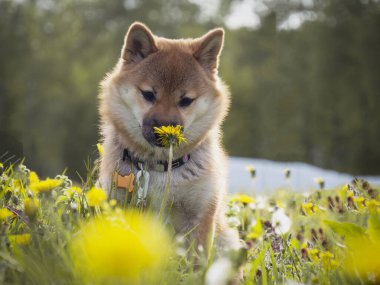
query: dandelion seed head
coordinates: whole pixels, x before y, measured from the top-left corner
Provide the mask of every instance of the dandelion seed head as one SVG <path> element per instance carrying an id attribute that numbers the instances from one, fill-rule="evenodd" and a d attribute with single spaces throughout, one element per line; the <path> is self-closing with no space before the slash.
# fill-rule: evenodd
<path id="1" fill-rule="evenodd" d="M 273 214 L 271 219 L 271 223 L 273 224 L 275 228 L 275 232 L 278 234 L 282 234 L 286 233 L 290 230 L 292 223 L 291 219 L 286 215 L 284 209 L 282 208 L 278 208 Z"/>

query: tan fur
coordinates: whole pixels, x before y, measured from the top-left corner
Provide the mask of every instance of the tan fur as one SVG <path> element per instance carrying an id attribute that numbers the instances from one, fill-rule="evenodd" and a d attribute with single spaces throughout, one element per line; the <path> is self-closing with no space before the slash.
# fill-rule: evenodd
<path id="1" fill-rule="evenodd" d="M 206 247 L 208 238 L 214 235 L 216 228 L 220 245 L 224 247 L 235 248 L 239 247 L 238 234 L 226 226 L 224 214 L 226 187 L 226 157 L 220 145 L 220 127 L 229 107 L 229 92 L 217 74 L 218 58 L 223 42 L 224 33 L 222 29 L 216 29 L 197 39 L 189 39 L 171 40 L 154 36 L 147 27 L 140 23 L 135 23 L 130 28 L 126 36 L 120 59 L 115 68 L 101 83 L 100 103 L 101 129 L 103 139 L 104 155 L 101 161 L 99 182 L 104 189 L 110 189 L 112 173 L 115 169 L 122 174 L 126 174 L 130 171 L 129 164 L 122 161 L 122 152 L 125 147 L 143 162 L 167 160 L 169 150 L 151 145 L 142 135 L 142 127 L 144 119 L 155 118 L 160 121 L 169 122 L 174 119 L 184 126 L 184 135 L 187 139 L 188 143 L 174 149 L 174 160 L 190 153 L 190 160 L 181 167 L 173 169 L 169 200 L 173 205 L 171 213 L 168 213 L 177 232 L 184 234 L 193 229 L 192 237 Z M 154 208 L 159 209 L 167 173 L 165 172 L 150 171 L 150 180 L 149 195 L 159 197 L 151 199 Z M 154 104 L 146 101 L 139 90 L 155 91 L 156 97 Z M 194 102 L 186 108 L 179 107 L 178 102 L 185 93 L 187 97 L 195 98 Z"/>

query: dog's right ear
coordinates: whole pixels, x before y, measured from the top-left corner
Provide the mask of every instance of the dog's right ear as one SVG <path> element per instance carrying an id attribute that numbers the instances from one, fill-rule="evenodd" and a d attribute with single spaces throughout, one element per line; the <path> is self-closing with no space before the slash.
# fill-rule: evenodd
<path id="1" fill-rule="evenodd" d="M 127 64 L 133 63 L 137 63 L 144 59 L 150 54 L 155 52 L 158 50 L 156 46 L 154 38 L 152 32 L 143 24 L 138 22 L 134 22 L 130 27 L 126 35 L 122 52 L 121 57 L 125 60 Z"/>

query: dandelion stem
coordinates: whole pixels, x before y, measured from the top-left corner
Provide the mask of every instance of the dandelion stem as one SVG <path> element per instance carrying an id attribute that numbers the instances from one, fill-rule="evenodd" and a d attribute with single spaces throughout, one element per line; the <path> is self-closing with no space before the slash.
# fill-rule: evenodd
<path id="1" fill-rule="evenodd" d="M 170 144 L 169 149 L 168 168 L 166 181 L 164 190 L 164 194 L 160 209 L 159 216 L 160 220 L 162 220 L 164 215 L 164 213 L 166 206 L 168 198 L 170 184 L 171 184 L 172 169 L 173 151 L 173 144 Z"/>

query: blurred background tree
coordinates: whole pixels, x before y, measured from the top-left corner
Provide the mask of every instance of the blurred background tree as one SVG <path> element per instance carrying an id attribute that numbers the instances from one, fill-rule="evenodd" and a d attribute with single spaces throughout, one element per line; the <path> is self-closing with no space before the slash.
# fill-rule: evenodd
<path id="1" fill-rule="evenodd" d="M 68 167 L 69 175 L 85 172 L 84 162 L 87 157 L 97 157 L 95 146 L 98 140 L 97 95 L 99 82 L 113 66 L 118 58 L 126 30 L 132 22 L 138 20 L 147 24 L 158 35 L 169 37 L 196 37 L 218 25 L 226 27 L 226 42 L 221 62 L 220 75 L 232 88 L 232 108 L 224 127 L 226 148 L 231 155 L 257 157 L 286 161 L 301 161 L 354 174 L 380 174 L 380 113 L 377 109 L 380 105 L 380 1 L 371 0 L 310 0 L 306 1 L 228 0 L 212 1 L 211 7 L 203 1 L 164 0 L 85 0 L 81 1 L 67 0 L 0 0 L 0 157 L 25 156 L 28 165 L 43 175 L 54 175 Z M 235 26 L 231 18 L 238 8 L 249 9 L 257 24 Z"/>

